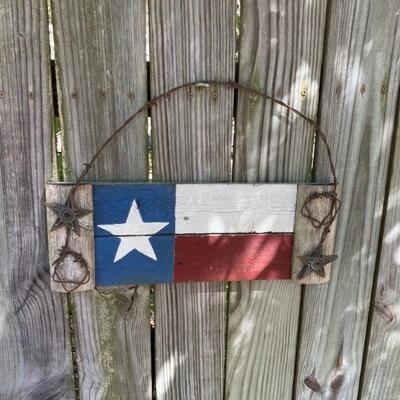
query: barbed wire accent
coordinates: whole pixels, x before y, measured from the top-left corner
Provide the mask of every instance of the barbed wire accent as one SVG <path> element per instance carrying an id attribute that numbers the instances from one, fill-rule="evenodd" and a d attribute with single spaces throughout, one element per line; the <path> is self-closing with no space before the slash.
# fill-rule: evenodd
<path id="1" fill-rule="evenodd" d="M 90 278 L 90 274 L 87 262 L 81 254 L 71 249 L 66 246 L 62 246 L 59 252 L 59 257 L 54 261 L 53 266 L 54 268 L 52 276 L 53 281 L 62 285 L 62 286 L 67 293 L 71 293 L 81 286 L 89 282 Z M 68 258 L 73 258 L 70 261 L 78 266 L 79 271 L 75 279 L 65 278 L 63 273 L 63 269 L 68 268 L 67 261 Z"/>

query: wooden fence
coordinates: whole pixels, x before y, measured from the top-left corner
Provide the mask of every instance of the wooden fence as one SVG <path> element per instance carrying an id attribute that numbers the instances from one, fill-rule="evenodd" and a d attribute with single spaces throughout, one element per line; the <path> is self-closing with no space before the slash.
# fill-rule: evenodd
<path id="1" fill-rule="evenodd" d="M 302 399 L 400 399 L 400 381 L 400 125 L 395 113 L 399 111 L 400 62 L 400 0 L 148 0 L 34 0 L 1 0 L 0 7 L 0 399 L 85 399 L 223 399 L 227 400 Z M 301 287 L 292 282 L 209 283 L 143 286 L 68 295 L 53 294 L 49 289 L 44 198 L 44 185 L 47 180 L 72 180 L 103 139 L 147 99 L 181 83 L 198 79 L 238 80 L 280 98 L 318 121 L 332 145 L 343 199 L 336 239 L 336 261 L 329 284 Z M 263 181 L 298 182 L 328 177 L 328 164 L 323 152 L 305 123 L 276 105 L 220 88 L 205 88 L 175 95 L 130 126 L 103 155 L 90 179 L 106 181 L 147 181 L 150 167 L 153 181 Z M 57 169 L 54 132 L 59 113 L 62 130 L 62 167 Z M 54 30 L 56 77 L 52 81 L 48 23 L 50 15 Z M 151 142 L 147 135 L 151 116 Z M 146 61 L 147 37 L 149 57 Z"/>

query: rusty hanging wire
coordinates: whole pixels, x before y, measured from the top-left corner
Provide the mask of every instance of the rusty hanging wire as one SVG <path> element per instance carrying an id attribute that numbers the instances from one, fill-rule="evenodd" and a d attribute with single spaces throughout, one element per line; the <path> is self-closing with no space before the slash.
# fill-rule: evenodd
<path id="1" fill-rule="evenodd" d="M 328 159 L 330 171 L 333 179 L 333 187 L 332 191 L 321 193 L 315 192 L 309 195 L 304 204 L 301 211 L 302 215 L 309 220 L 312 225 L 317 229 L 324 228 L 318 248 L 322 250 L 323 244 L 329 234 L 329 230 L 335 219 L 340 206 L 340 202 L 337 192 L 338 181 L 331 151 L 326 136 L 316 122 L 288 104 L 265 93 L 235 81 L 202 80 L 183 84 L 170 89 L 154 97 L 144 104 L 134 113 L 123 122 L 100 146 L 89 162 L 84 164 L 84 169 L 78 177 L 68 196 L 68 202 L 74 204 L 74 195 L 77 189 L 83 182 L 93 167 L 97 159 L 110 142 L 114 140 L 134 119 L 147 110 L 159 104 L 161 100 L 169 97 L 174 93 L 187 89 L 213 86 L 236 90 L 246 93 L 251 96 L 257 96 L 281 106 L 287 109 L 302 118 L 313 128 L 316 135 L 323 142 Z M 331 202 L 329 213 L 321 220 L 319 220 L 313 216 L 309 207 L 313 200 L 324 198 Z M 64 286 L 65 283 L 72 283 L 76 286 L 70 292 L 75 290 L 80 286 L 88 282 L 89 278 L 86 274 L 81 282 L 58 282 Z M 61 249 L 61 259 L 66 251 L 72 254 L 72 250 L 68 249 L 68 242 L 71 229 L 67 228 L 66 242 L 64 248 L 64 254 Z M 87 263 L 79 253 L 75 256 L 82 264 L 87 266 Z M 59 276 L 53 274 L 53 279 Z M 303 275 L 307 272 L 303 271 Z"/>
<path id="2" fill-rule="evenodd" d="M 330 148 L 325 135 L 317 123 L 298 110 L 280 100 L 260 91 L 235 81 L 226 81 L 207 80 L 203 81 L 198 81 L 187 83 L 177 86 L 154 97 L 144 104 L 133 114 L 125 120 L 123 124 L 118 127 L 102 144 L 98 149 L 89 162 L 84 164 L 85 166 L 82 172 L 78 178 L 75 185 L 72 189 L 72 194 L 83 181 L 93 167 L 95 162 L 104 149 L 114 138 L 138 116 L 145 111 L 158 104 L 162 99 L 170 97 L 173 93 L 178 92 L 184 89 L 195 87 L 203 87 L 218 86 L 238 90 L 253 96 L 257 96 L 263 98 L 281 106 L 289 110 L 303 119 L 313 127 L 317 137 L 321 139 L 324 145 L 328 159 L 329 165 L 333 180 L 333 184 L 336 190 L 338 182 L 335 168 Z"/>

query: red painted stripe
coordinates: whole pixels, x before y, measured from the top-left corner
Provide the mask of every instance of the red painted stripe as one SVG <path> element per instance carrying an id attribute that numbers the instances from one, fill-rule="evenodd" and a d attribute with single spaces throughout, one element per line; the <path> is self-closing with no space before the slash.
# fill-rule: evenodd
<path id="1" fill-rule="evenodd" d="M 226 281 L 259 280 L 291 279 L 291 268 L 293 244 L 293 234 L 265 234 L 231 235 L 217 235 L 176 236 L 175 245 L 174 282 L 197 281 Z"/>

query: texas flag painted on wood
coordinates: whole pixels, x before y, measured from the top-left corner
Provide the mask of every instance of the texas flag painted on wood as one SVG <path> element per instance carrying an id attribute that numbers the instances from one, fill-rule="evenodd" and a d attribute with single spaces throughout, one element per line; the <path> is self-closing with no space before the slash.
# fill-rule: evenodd
<path id="1" fill-rule="evenodd" d="M 297 186 L 280 184 L 270 185 L 226 184 L 94 184 L 93 188 L 96 282 L 97 286 L 198 281 L 230 281 L 264 279 L 291 279 L 291 270 Z"/>

